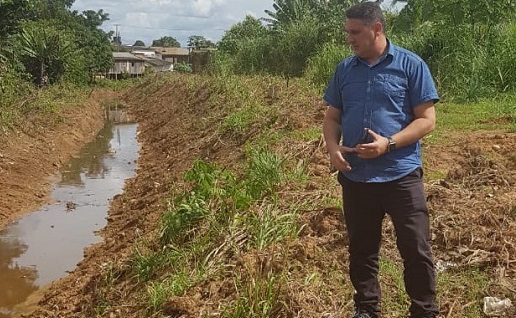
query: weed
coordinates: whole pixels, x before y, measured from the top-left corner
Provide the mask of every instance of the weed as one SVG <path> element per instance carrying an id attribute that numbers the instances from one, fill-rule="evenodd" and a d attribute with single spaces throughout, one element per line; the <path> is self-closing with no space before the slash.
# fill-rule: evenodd
<path id="1" fill-rule="evenodd" d="M 297 234 L 297 227 L 295 221 L 297 216 L 293 213 L 283 213 L 273 205 L 261 206 L 259 210 L 254 213 L 250 213 L 247 217 L 250 234 L 249 242 L 255 247 L 260 250 L 262 250 L 273 243 L 279 242 L 289 237 L 291 238 Z"/>
<path id="2" fill-rule="evenodd" d="M 188 230 L 190 230 L 204 218 L 209 212 L 207 208 L 205 200 L 199 195 L 193 192 L 189 195 L 179 197 L 176 203 L 172 204 L 168 211 L 164 215 L 162 218 L 162 224 L 161 241 L 163 245 L 165 245 L 181 238 L 185 238 Z"/>
<path id="3" fill-rule="evenodd" d="M 282 170 L 283 161 L 280 156 L 271 152 L 266 149 L 259 149 L 251 148 L 247 150 L 248 156 L 248 166 L 244 180 L 245 185 L 250 195 L 254 199 L 259 199 L 268 194 L 273 194 L 276 186 L 278 186 L 283 179 L 284 176 Z"/>
<path id="4" fill-rule="evenodd" d="M 380 277 L 383 287 L 387 292 L 383 293 L 382 306 L 385 312 L 394 313 L 404 313 L 406 310 L 409 303 L 409 297 L 406 295 L 403 278 L 403 265 L 399 262 L 393 261 L 383 257 L 380 261 Z"/>
<path id="5" fill-rule="evenodd" d="M 239 277 L 235 277 L 235 285 L 237 289 L 237 300 L 221 312 L 221 317 L 226 318 L 255 317 L 267 318 L 268 317 L 278 317 L 280 313 L 288 309 L 283 299 L 282 287 L 284 278 L 280 276 L 271 273 L 267 273 L 264 277 L 252 275 L 246 279 Z"/>
<path id="6" fill-rule="evenodd" d="M 153 275 L 157 268 L 159 268 L 161 263 L 162 263 L 160 255 L 155 253 L 149 252 L 145 254 L 141 252 L 140 248 L 136 247 L 135 252 L 133 257 L 134 267 L 136 272 L 135 276 L 138 281 L 147 281 L 152 278 Z"/>

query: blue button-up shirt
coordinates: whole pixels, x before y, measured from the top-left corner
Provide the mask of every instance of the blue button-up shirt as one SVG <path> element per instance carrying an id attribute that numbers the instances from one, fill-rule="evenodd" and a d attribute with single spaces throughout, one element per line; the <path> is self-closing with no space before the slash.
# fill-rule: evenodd
<path id="1" fill-rule="evenodd" d="M 339 64 L 323 98 L 331 107 L 335 107 L 341 110 L 342 137 L 344 146 L 353 147 L 360 143 L 364 143 L 364 129 L 368 128 L 385 137 L 391 136 L 408 126 L 414 119 L 414 107 L 431 100 L 435 102 L 439 100 L 435 85 L 427 65 L 418 55 L 388 42 L 388 49 L 376 64 L 372 65 L 356 56 L 352 56 L 346 59 Z M 401 178 L 422 165 L 420 151 L 420 141 L 413 144 L 395 150 L 373 159 L 361 159 L 355 154 L 346 154 L 345 158 L 349 163 L 352 169 L 344 174 L 348 179 L 358 182 L 387 182 Z"/>

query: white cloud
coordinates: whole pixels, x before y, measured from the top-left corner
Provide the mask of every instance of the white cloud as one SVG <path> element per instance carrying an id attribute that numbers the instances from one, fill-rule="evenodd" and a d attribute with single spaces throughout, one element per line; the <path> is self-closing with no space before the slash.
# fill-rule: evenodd
<path id="1" fill-rule="evenodd" d="M 109 20 L 101 27 L 106 31 L 119 31 L 124 44 L 132 44 L 137 40 L 141 40 L 149 46 L 153 41 L 164 36 L 173 36 L 185 47 L 189 37 L 193 35 L 201 35 L 214 42 L 219 41 L 226 30 L 230 29 L 232 25 L 243 20 L 247 14 L 258 18 L 266 16 L 264 10 L 272 8 L 273 0 L 193 0 L 187 1 L 179 0 L 76 0 L 72 8 L 80 12 L 87 10 L 98 10 L 102 9 L 109 14 Z"/>
<path id="2" fill-rule="evenodd" d="M 224 0 L 195 0 L 192 5 L 193 12 L 197 12 L 201 16 L 209 16 L 212 12 L 212 10 L 214 10 L 218 7 L 219 7 L 227 1 Z"/>

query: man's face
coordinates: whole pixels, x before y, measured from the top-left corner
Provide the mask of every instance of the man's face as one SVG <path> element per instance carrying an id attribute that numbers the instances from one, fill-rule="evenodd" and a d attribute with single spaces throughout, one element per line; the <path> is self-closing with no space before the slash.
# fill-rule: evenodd
<path id="1" fill-rule="evenodd" d="M 371 56 L 374 52 L 375 40 L 377 36 L 377 33 L 375 29 L 375 24 L 371 25 L 367 25 L 364 21 L 357 19 L 347 19 L 345 23 L 345 27 L 347 36 L 347 41 L 357 56 L 366 59 Z"/>

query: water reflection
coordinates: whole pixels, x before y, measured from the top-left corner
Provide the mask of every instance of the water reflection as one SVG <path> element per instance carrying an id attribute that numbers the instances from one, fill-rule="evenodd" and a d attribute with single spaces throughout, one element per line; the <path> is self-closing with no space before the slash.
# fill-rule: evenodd
<path id="1" fill-rule="evenodd" d="M 81 175 L 83 172 L 87 178 L 104 178 L 108 168 L 102 158 L 111 152 L 109 141 L 113 136 L 113 124 L 107 123 L 99 133 L 94 141 L 84 147 L 78 157 L 71 159 L 66 168 L 61 170 L 61 178 L 60 185 L 82 185 L 83 181 Z"/>
<path id="2" fill-rule="evenodd" d="M 65 275 L 67 271 L 72 270 L 83 257 L 83 248 L 102 239 L 93 234 L 106 225 L 106 217 L 110 199 L 121 192 L 126 179 L 133 177 L 139 148 L 136 138 L 136 124 L 116 125 L 108 122 L 93 142 L 84 147 L 77 158 L 72 159 L 61 171 L 61 180 L 53 187 L 52 196 L 55 203 L 47 206 L 38 211 L 19 220 L 0 231 L 0 318 L 10 318 L 14 307 L 20 304 L 41 287 Z"/>
<path id="3" fill-rule="evenodd" d="M 10 318 L 8 309 L 12 308 L 19 303 L 20 299 L 24 299 L 29 295 L 39 289 L 34 283 L 38 275 L 36 268 L 21 266 L 15 263 L 14 264 L 10 261 L 16 258 L 23 254 L 28 248 L 28 246 L 16 238 L 16 234 L 7 232 L 0 237 L 0 266 L 0 318 Z M 8 288 L 8 286 L 16 286 L 16 288 Z"/>

